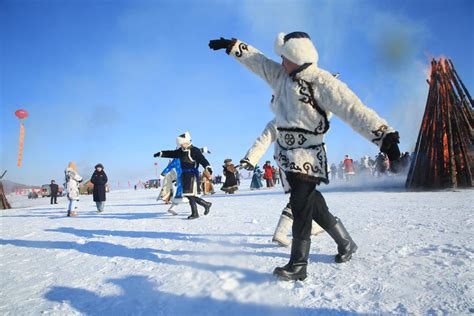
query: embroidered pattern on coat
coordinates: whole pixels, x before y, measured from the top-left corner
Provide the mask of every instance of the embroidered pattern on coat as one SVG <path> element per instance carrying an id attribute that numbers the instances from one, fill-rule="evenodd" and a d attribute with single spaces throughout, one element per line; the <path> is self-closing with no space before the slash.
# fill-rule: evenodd
<path id="1" fill-rule="evenodd" d="M 277 157 L 273 157 L 280 162 L 281 167 L 287 170 L 303 172 L 304 170 L 308 174 L 312 173 L 319 174 L 325 174 L 326 176 L 326 171 L 324 169 L 326 165 L 324 149 L 323 144 L 316 146 L 312 146 L 308 149 L 312 149 L 317 151 L 315 156 L 317 160 L 318 164 L 314 164 L 308 161 L 303 162 L 301 167 L 297 162 L 290 161 L 287 155 L 281 151 L 279 153 Z"/>
<path id="2" fill-rule="evenodd" d="M 248 45 L 242 42 L 238 45 L 238 51 L 234 53 L 237 57 L 241 57 L 243 55 L 243 51 L 248 51 Z"/>
<path id="3" fill-rule="evenodd" d="M 291 128 L 281 127 L 277 127 L 277 130 L 281 132 L 297 132 L 306 134 L 319 135 L 321 134 L 313 131 L 308 130 L 301 128 Z"/>
<path id="4" fill-rule="evenodd" d="M 302 134 L 298 134 L 299 142 L 298 140 L 298 145 L 300 145 L 300 146 L 304 144 L 307 140 L 307 138 Z"/>
<path id="5" fill-rule="evenodd" d="M 284 138 L 285 142 L 288 146 L 290 146 L 294 145 L 295 141 L 295 137 L 291 134 L 285 134 Z"/>
<path id="6" fill-rule="evenodd" d="M 387 130 L 388 130 L 388 126 L 386 125 L 382 125 L 376 130 L 371 131 L 375 136 L 376 137 L 372 139 L 372 142 L 376 143 L 383 139 Z"/>
<path id="7" fill-rule="evenodd" d="M 277 157 L 275 155 L 274 159 L 280 162 L 280 166 L 286 168 L 288 168 L 289 162 L 288 157 L 281 152 L 280 151 Z"/>
<path id="8" fill-rule="evenodd" d="M 302 130 L 298 130 L 283 128 L 278 128 L 277 140 L 276 141 L 279 147 L 284 150 L 291 150 L 299 148 L 302 149 L 310 149 L 321 145 L 323 141 L 323 136 L 320 134 L 315 134 L 309 131 Z"/>
<path id="9" fill-rule="evenodd" d="M 323 118 L 323 120 L 319 122 L 318 126 L 316 127 L 315 132 L 319 134 L 325 134 L 329 128 L 329 121 L 327 117 L 327 113 L 320 107 L 317 101 L 314 96 L 314 92 L 312 87 L 310 83 L 304 80 L 300 79 L 294 79 L 298 86 L 298 92 L 302 97 L 298 100 L 306 104 L 308 104 L 320 114 Z"/>
<path id="10" fill-rule="evenodd" d="M 278 155 L 274 155 L 274 158 L 277 162 L 280 168 L 284 171 L 289 172 L 293 172 L 298 173 L 305 176 L 309 176 L 310 178 L 319 179 L 319 181 L 325 183 L 329 183 L 328 177 L 327 162 L 325 149 L 323 144 L 308 147 L 307 149 L 315 150 L 316 152 L 310 156 L 314 158 L 309 161 L 291 161 L 292 158 L 288 158 L 288 152 L 283 151 L 279 151 Z"/>

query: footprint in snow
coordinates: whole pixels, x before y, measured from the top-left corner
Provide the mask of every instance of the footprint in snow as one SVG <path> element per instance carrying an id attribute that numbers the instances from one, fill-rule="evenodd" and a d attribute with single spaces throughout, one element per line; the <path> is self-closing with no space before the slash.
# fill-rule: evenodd
<path id="1" fill-rule="evenodd" d="M 239 273 L 235 272 L 217 271 L 217 275 L 222 282 L 221 287 L 222 290 L 229 292 L 235 290 L 239 285 L 240 284 L 239 279 L 243 279 L 243 275 Z"/>

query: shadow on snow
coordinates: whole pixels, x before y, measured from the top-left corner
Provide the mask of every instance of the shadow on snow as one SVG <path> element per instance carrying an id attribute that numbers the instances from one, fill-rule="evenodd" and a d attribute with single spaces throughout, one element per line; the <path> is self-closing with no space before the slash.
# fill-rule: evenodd
<path id="1" fill-rule="evenodd" d="M 129 248 L 122 245 L 99 241 L 91 241 L 84 243 L 79 243 L 68 241 L 42 241 L 20 240 L 0 240 L 0 245 L 10 245 L 27 248 L 46 249 L 53 249 L 74 250 L 83 253 L 100 257 L 119 257 L 137 260 L 144 260 L 159 264 L 166 264 L 178 266 L 185 266 L 197 269 L 213 272 L 222 270 L 235 271 L 244 275 L 244 280 L 253 283 L 260 283 L 269 281 L 274 278 L 268 273 L 264 273 L 245 268 L 242 268 L 230 265 L 220 265 L 191 261 L 178 260 L 164 256 L 224 256 L 228 257 L 241 256 L 275 257 L 288 258 L 287 254 L 275 252 L 257 252 L 237 250 L 225 251 L 165 250 L 150 248 Z M 204 235 L 192 235 L 170 232 L 146 232 L 124 231 L 92 230 L 80 230 L 66 227 L 64 228 L 52 229 L 47 231 L 54 232 L 68 233 L 80 237 L 90 238 L 97 235 L 139 238 L 154 238 L 158 239 L 163 238 L 172 240 L 208 243 L 216 243 L 221 246 L 232 247 L 252 247 L 263 248 L 258 244 L 254 244 L 223 242 L 215 241 L 201 237 Z M 311 261 L 326 263 L 333 263 L 333 256 L 322 254 L 311 255 Z M 273 244 L 268 246 L 275 247 Z"/>
<path id="2" fill-rule="evenodd" d="M 282 248 L 272 243 L 267 244 L 251 243 L 242 241 L 236 242 L 232 242 L 224 240 L 214 240 L 209 237 L 261 237 L 270 239 L 272 235 L 260 234 L 243 234 L 239 233 L 221 234 L 197 234 L 173 232 L 134 231 L 104 230 L 94 230 L 78 229 L 71 227 L 62 227 L 54 229 L 47 229 L 46 232 L 53 232 L 66 233 L 85 238 L 93 238 L 99 236 L 107 236 L 135 238 L 167 239 L 177 241 L 197 242 L 207 244 L 214 244 L 226 247 L 247 247 L 257 249 Z M 213 254 L 238 255 L 251 255 L 289 258 L 288 254 L 269 252 L 256 253 L 252 252 L 217 252 L 213 251 Z M 328 263 L 329 264 L 334 263 L 334 256 L 325 254 L 310 254 L 310 260 L 314 262 Z M 162 253 L 175 254 L 186 254 L 197 255 L 210 254 L 206 252 L 186 251 L 180 251 L 180 253 L 164 252 Z"/>
<path id="3" fill-rule="evenodd" d="M 89 290 L 69 287 L 53 287 L 44 295 L 47 300 L 61 304 L 66 303 L 77 311 L 86 315 L 175 315 L 179 316 L 184 315 L 260 315 L 290 316 L 297 315 L 357 315 L 343 310 L 323 308 L 308 308 L 266 305 L 254 303 L 248 303 L 226 300 L 220 300 L 209 297 L 189 297 L 160 291 L 157 284 L 145 276 L 137 275 L 132 275 L 117 279 L 110 279 L 106 281 L 121 288 L 120 295 L 101 296 Z"/>

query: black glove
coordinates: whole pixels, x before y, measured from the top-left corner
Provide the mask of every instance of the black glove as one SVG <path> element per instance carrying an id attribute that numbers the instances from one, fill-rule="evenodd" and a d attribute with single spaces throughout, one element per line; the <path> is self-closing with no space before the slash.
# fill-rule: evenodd
<path id="1" fill-rule="evenodd" d="M 161 157 L 161 152 L 158 152 L 154 154 L 153 157 L 156 158 Z"/>
<path id="2" fill-rule="evenodd" d="M 211 153 L 208 148 L 209 147 L 203 147 L 202 149 L 201 147 L 201 151 L 204 155 L 206 153 L 211 154 Z"/>
<path id="3" fill-rule="evenodd" d="M 245 169 L 250 171 L 254 169 L 254 167 L 250 162 L 248 158 L 245 158 L 240 160 L 240 166 Z"/>
<path id="4" fill-rule="evenodd" d="M 393 132 L 388 134 L 387 134 L 384 139 L 380 150 L 388 156 L 391 166 L 391 170 L 396 173 L 398 170 L 398 163 L 400 159 L 401 154 L 398 145 L 400 137 L 398 132 Z"/>
<path id="5" fill-rule="evenodd" d="M 212 40 L 209 41 L 209 45 L 210 49 L 217 50 L 223 49 L 227 49 L 231 43 L 233 41 L 226 39 L 225 40 L 222 36 L 220 39 Z"/>

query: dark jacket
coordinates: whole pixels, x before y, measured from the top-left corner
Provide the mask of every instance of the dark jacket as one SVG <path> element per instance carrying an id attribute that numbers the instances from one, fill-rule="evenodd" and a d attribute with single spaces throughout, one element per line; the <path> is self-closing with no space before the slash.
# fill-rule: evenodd
<path id="1" fill-rule="evenodd" d="M 184 196 L 194 196 L 198 194 L 199 180 L 199 173 L 198 169 L 200 165 L 208 170 L 212 175 L 212 170 L 209 163 L 202 153 L 200 149 L 193 146 L 191 146 L 186 149 L 180 148 L 175 150 L 169 151 L 160 151 L 160 157 L 165 158 L 178 158 L 180 161 L 182 171 L 181 178 Z"/>
<path id="2" fill-rule="evenodd" d="M 57 184 L 50 184 L 50 192 L 51 196 L 57 196 L 59 188 Z"/>
<path id="3" fill-rule="evenodd" d="M 226 179 L 224 184 L 222 188 L 220 189 L 226 192 L 232 191 L 232 192 L 238 189 L 236 175 L 237 170 L 233 164 L 229 164 L 231 165 L 224 165 L 223 168 L 223 174 L 225 175 Z"/>
<path id="4" fill-rule="evenodd" d="M 93 174 L 91 178 L 91 182 L 94 184 L 93 193 L 93 200 L 96 202 L 101 202 L 106 201 L 106 184 L 108 181 L 108 179 L 106 174 L 103 169 L 100 173 L 96 170 Z"/>

